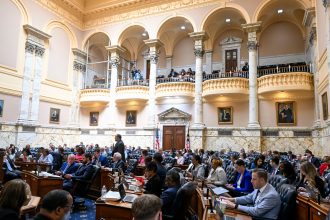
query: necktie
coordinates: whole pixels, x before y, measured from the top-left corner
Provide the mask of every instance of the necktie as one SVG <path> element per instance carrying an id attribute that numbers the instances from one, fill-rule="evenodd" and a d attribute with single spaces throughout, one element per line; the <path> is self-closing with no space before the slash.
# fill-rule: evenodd
<path id="1" fill-rule="evenodd" d="M 260 192 L 259 188 L 256 194 L 256 196 L 254 200 L 254 205 L 256 203 L 258 196 Z"/>

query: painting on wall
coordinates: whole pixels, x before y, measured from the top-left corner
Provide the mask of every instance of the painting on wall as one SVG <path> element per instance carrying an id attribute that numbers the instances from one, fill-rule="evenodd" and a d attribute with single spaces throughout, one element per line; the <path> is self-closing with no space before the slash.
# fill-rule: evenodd
<path id="1" fill-rule="evenodd" d="M 126 114 L 126 126 L 136 126 L 136 122 L 137 112 L 135 111 L 127 111 Z"/>
<path id="2" fill-rule="evenodd" d="M 323 116 L 323 120 L 327 120 L 328 118 L 328 103 L 327 92 L 325 92 L 322 96 L 322 106 Z"/>
<path id="3" fill-rule="evenodd" d="M 218 124 L 232 124 L 233 122 L 233 108 L 231 107 L 219 107 L 218 110 Z"/>
<path id="4" fill-rule="evenodd" d="M 54 108 L 50 108 L 50 123 L 59 123 L 60 121 L 60 109 Z"/>
<path id="5" fill-rule="evenodd" d="M 90 126 L 98 126 L 99 112 L 90 112 Z"/>
<path id="6" fill-rule="evenodd" d="M 4 104 L 4 100 L 0 100 L 0 117 L 4 116 L 3 115 Z"/>
<path id="7" fill-rule="evenodd" d="M 277 102 L 276 105 L 277 121 L 277 125 L 296 125 L 295 108 L 295 103 L 292 101 L 288 101 L 290 102 Z"/>

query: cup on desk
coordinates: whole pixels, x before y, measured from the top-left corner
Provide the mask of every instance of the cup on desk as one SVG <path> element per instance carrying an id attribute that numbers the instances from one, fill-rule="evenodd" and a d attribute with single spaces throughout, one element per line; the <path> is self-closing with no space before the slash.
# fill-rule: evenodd
<path id="1" fill-rule="evenodd" d="M 117 177 L 118 176 L 118 172 L 115 172 L 114 175 L 115 176 Z"/>

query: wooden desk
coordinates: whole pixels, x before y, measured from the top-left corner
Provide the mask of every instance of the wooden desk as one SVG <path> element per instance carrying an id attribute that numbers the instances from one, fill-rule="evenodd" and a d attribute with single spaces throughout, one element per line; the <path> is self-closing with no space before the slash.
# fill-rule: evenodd
<path id="1" fill-rule="evenodd" d="M 252 220 L 252 217 L 245 214 L 238 213 L 232 210 L 226 210 L 225 213 L 225 215 L 237 218 L 239 220 Z M 221 219 L 221 218 L 216 215 L 218 214 L 212 213 L 208 213 L 207 218 L 205 219 L 204 217 L 204 220 L 216 220 Z"/>
<path id="2" fill-rule="evenodd" d="M 29 171 L 22 171 L 22 179 L 26 181 L 29 185 L 31 189 L 31 192 L 33 196 L 43 197 L 45 195 L 50 191 L 56 189 L 62 189 L 63 185 L 63 178 L 53 178 L 37 176 L 37 175 Z"/>
<path id="3" fill-rule="evenodd" d="M 16 166 L 20 166 L 20 170 L 33 171 L 37 170 L 37 166 L 39 166 L 42 172 L 43 171 L 51 170 L 51 166 L 53 165 L 49 164 L 39 163 L 31 162 L 15 161 L 15 164 Z"/>
<path id="4" fill-rule="evenodd" d="M 296 213 L 297 219 L 302 220 L 325 220 L 325 219 L 330 208 L 330 204 L 326 203 L 323 203 L 319 204 L 311 199 L 309 198 L 298 195 L 297 197 L 296 204 L 297 204 L 296 209 Z"/>
<path id="5" fill-rule="evenodd" d="M 113 184 L 113 183 L 110 178 L 109 175 L 111 172 L 109 169 L 105 168 L 101 168 L 95 179 L 92 184 L 88 193 L 88 195 L 94 198 L 97 198 L 101 196 L 101 190 L 104 184 L 106 186 L 108 190 L 110 190 Z"/>

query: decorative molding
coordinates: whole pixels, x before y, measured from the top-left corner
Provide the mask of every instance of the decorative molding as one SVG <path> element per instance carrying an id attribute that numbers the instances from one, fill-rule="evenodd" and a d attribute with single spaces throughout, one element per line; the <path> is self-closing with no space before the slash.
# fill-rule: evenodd
<path id="1" fill-rule="evenodd" d="M 204 53 L 205 51 L 203 49 L 199 48 L 195 48 L 194 51 L 194 55 L 198 58 L 203 58 Z"/>
<path id="2" fill-rule="evenodd" d="M 35 43 L 34 45 L 31 41 L 27 40 L 29 41 L 26 41 L 25 46 L 25 52 L 28 53 L 34 54 L 35 48 Z"/>
<path id="3" fill-rule="evenodd" d="M 187 120 L 191 119 L 191 114 L 188 113 L 180 110 L 176 108 L 173 107 L 165 111 L 158 114 L 159 121 L 160 120 L 177 119 L 183 119 Z"/>
<path id="4" fill-rule="evenodd" d="M 327 9 L 330 3 L 330 0 L 322 0 L 323 6 Z"/>
<path id="5" fill-rule="evenodd" d="M 73 69 L 76 71 L 83 72 L 83 74 L 86 70 L 86 66 L 85 64 L 80 62 L 76 60 L 73 62 Z"/>
<path id="6" fill-rule="evenodd" d="M 257 50 L 258 45 L 256 41 L 248 41 L 247 46 L 249 51 L 253 51 Z"/>
<path id="7" fill-rule="evenodd" d="M 39 46 L 35 46 L 35 54 L 36 56 L 43 57 L 44 51 L 45 53 L 45 48 Z"/>
<path id="8" fill-rule="evenodd" d="M 149 86 L 135 85 L 133 86 L 126 86 L 116 87 L 116 101 L 129 100 L 140 100 L 145 101 L 149 100 Z"/>
<path id="9" fill-rule="evenodd" d="M 249 83 L 248 79 L 242 78 L 222 78 L 220 79 L 216 79 L 208 80 L 203 82 L 203 97 L 205 97 L 210 95 L 231 94 L 248 94 L 249 92 Z"/>
<path id="10" fill-rule="evenodd" d="M 309 8 L 305 10 L 304 19 L 303 17 L 303 22 L 302 22 L 304 26 L 308 27 L 310 26 L 312 21 L 315 17 L 316 13 L 315 7 L 311 7 L 313 8 Z"/>
<path id="11" fill-rule="evenodd" d="M 190 82 L 172 82 L 168 83 L 165 83 L 157 84 L 156 89 L 156 96 L 157 98 L 173 96 L 175 97 L 180 96 L 185 96 L 194 97 L 195 86 L 194 83 Z"/>
<path id="12" fill-rule="evenodd" d="M 224 45 L 239 44 L 239 46 L 242 42 L 242 39 L 237 37 L 231 36 L 232 37 L 228 37 L 224 39 L 220 42 L 220 45 Z"/>
<path id="13" fill-rule="evenodd" d="M 80 91 L 80 103 L 83 104 L 88 104 L 92 102 L 94 103 L 92 104 L 100 104 L 104 105 L 108 103 L 110 100 L 110 90 L 108 89 L 85 89 Z"/>
<path id="14" fill-rule="evenodd" d="M 263 76 L 258 78 L 258 93 L 260 94 L 268 92 L 277 91 L 299 90 L 302 90 L 313 91 L 314 88 L 313 83 L 313 75 L 309 73 L 299 72 L 293 72 L 291 73 L 286 73 L 274 74 Z"/>
<path id="15" fill-rule="evenodd" d="M 158 63 L 159 55 L 156 53 L 153 53 L 149 54 L 149 57 L 152 64 L 157 64 Z"/>
<path id="16" fill-rule="evenodd" d="M 118 56 L 113 56 L 115 57 L 111 57 L 110 59 L 110 63 L 113 69 L 114 68 L 118 68 L 118 66 L 119 66 L 121 62 L 120 61 L 120 57 Z"/>

